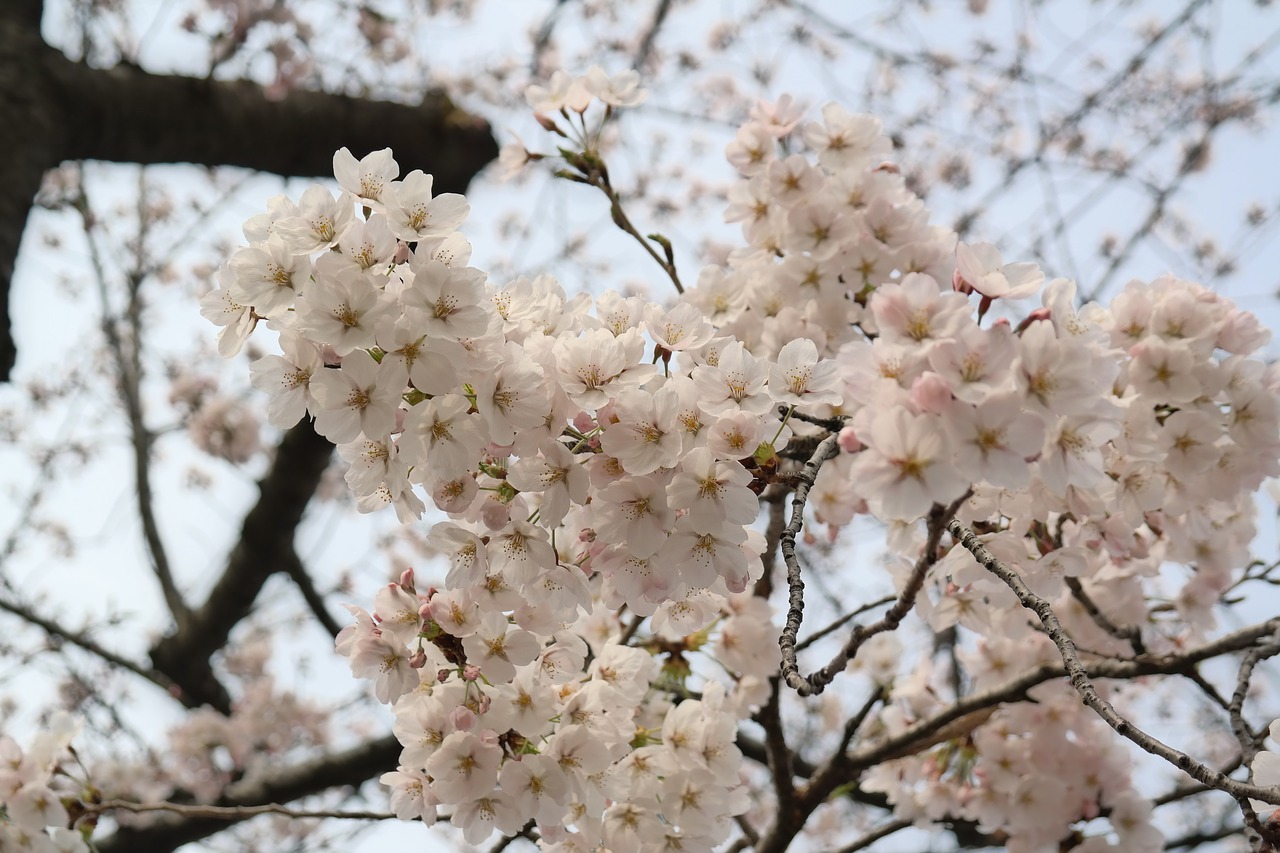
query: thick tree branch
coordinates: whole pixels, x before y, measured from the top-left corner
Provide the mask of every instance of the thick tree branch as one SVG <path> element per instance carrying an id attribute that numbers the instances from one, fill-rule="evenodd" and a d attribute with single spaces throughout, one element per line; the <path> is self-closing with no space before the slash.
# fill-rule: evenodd
<path id="1" fill-rule="evenodd" d="M 223 647 L 232 628 L 249 613 L 266 579 L 275 572 L 291 573 L 298 559 L 294 550 L 295 531 L 329 461 L 333 445 L 315 433 L 310 424 L 305 421 L 285 433 L 270 471 L 259 484 L 260 498 L 245 518 L 240 536 L 229 557 L 226 568 L 203 605 L 190 611 L 187 621 L 151 648 L 152 662 L 200 702 L 206 702 L 225 713 L 230 711 L 230 699 L 214 677 L 208 662 L 213 653 Z"/>
<path id="2" fill-rule="evenodd" d="M 402 747 L 392 735 L 347 750 L 278 770 L 264 777 L 235 784 L 216 803 L 208 804 L 221 810 L 202 814 L 178 815 L 146 827 L 126 827 L 97 843 L 98 853 L 167 853 L 183 845 L 211 835 L 256 814 L 250 807 L 287 803 L 337 787 L 356 787 L 397 764 Z"/>
<path id="3" fill-rule="evenodd" d="M 780 711 L 782 683 L 776 678 L 771 680 L 769 699 L 756 718 L 765 731 L 765 749 L 777 803 L 773 817 L 774 825 L 770 832 L 775 833 L 781 827 L 795 833 L 804 822 L 804 817 L 797 811 L 794 778 L 793 756 L 786 739 Z"/>
<path id="4" fill-rule="evenodd" d="M 272 101 L 257 84 L 152 74 L 127 64 L 103 71 L 71 60 L 39 39 L 39 2 L 0 3 L 0 136 L 0 218 L 0 380 L 7 379 L 16 354 L 8 322 L 10 280 L 26 218 L 43 173 L 63 161 L 88 159 L 137 164 L 188 163 L 210 166 L 236 166 L 288 176 L 314 177 L 332 175 L 332 152 L 345 145 L 358 155 L 391 146 L 400 160 L 434 174 L 437 192 L 461 192 L 475 174 L 497 155 L 497 146 L 487 124 L 456 108 L 443 93 L 429 93 L 420 104 L 410 105 L 316 92 L 296 91 Z"/>
<path id="5" fill-rule="evenodd" d="M 75 131 L 61 140 L 60 159 L 94 159 L 142 164 L 183 162 L 209 166 L 236 166 L 288 176 L 331 176 L 333 151 L 348 146 L 356 155 L 391 146 L 400 163 L 434 174 L 436 192 L 459 192 L 498 152 L 487 124 L 456 108 L 442 92 L 428 93 L 420 105 L 410 105 L 298 90 L 277 101 L 268 98 L 261 87 L 245 81 L 220 81 L 149 73 L 128 65 L 100 71 L 56 55 L 44 63 L 58 92 L 75 117 Z"/>

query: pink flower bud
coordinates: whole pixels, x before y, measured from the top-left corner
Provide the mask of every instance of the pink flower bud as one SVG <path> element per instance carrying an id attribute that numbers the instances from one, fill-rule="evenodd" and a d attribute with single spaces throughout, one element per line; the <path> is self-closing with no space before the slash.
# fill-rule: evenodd
<path id="1" fill-rule="evenodd" d="M 420 649 L 409 658 L 409 666 L 414 669 L 420 669 L 424 667 L 426 662 L 426 655 L 425 650 Z"/>
<path id="2" fill-rule="evenodd" d="M 1048 307 L 1041 307 L 1030 312 L 1028 316 L 1019 323 L 1014 332 L 1020 334 L 1028 328 L 1034 323 L 1041 320 L 1051 320 L 1052 313 Z"/>
<path id="3" fill-rule="evenodd" d="M 954 291 L 967 295 L 973 292 L 973 285 L 964 278 L 958 267 L 953 273 L 952 284 Z"/>
<path id="4" fill-rule="evenodd" d="M 473 728 L 476 721 L 476 715 L 468 708 L 464 706 L 456 706 L 451 711 L 449 715 L 450 723 L 457 731 L 469 731 Z"/>
<path id="5" fill-rule="evenodd" d="M 411 594 L 415 594 L 414 580 L 415 582 L 414 571 L 411 567 L 406 569 L 401 573 L 399 583 L 401 587 Z"/>
<path id="6" fill-rule="evenodd" d="M 476 681 L 480 676 L 480 670 L 478 666 L 469 663 L 463 670 L 463 679 L 467 681 Z"/>
<path id="7" fill-rule="evenodd" d="M 862 449 L 863 445 L 857 436 L 852 426 L 845 426 L 840 431 L 836 442 L 845 453 L 856 453 Z"/>

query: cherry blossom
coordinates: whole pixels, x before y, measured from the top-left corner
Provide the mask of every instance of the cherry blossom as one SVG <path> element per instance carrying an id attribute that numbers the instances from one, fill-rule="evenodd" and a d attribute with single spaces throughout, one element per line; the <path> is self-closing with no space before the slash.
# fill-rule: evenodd
<path id="1" fill-rule="evenodd" d="M 725 249 L 676 300 L 608 292 L 570 297 L 550 275 L 499 282 L 471 266 L 462 196 L 431 196 L 433 178 L 415 170 L 401 181 L 390 151 L 334 157 L 343 196 L 307 190 L 298 206 L 280 199 L 254 221 L 203 309 L 235 349 L 265 316 L 285 353 L 254 362 L 253 385 L 271 395 L 270 423 L 283 428 L 306 416 L 341 450 L 348 487 L 366 510 L 391 504 L 410 521 L 435 504 L 425 545 L 438 581 L 415 589 L 411 575 L 371 592 L 374 616 L 356 607 L 335 647 L 394 714 L 400 766 L 383 775 L 397 816 L 432 822 L 441 803 L 470 844 L 535 823 L 543 849 L 708 850 L 727 840 L 750 803 L 738 727 L 770 701 L 773 683 L 807 683 L 795 658 L 802 547 L 820 548 L 861 515 L 885 522 L 888 551 L 881 578 L 901 599 L 868 638 L 856 632 L 824 672 L 877 690 L 867 709 L 869 737 L 848 744 L 851 757 L 946 711 L 957 697 L 928 657 L 904 666 L 898 623 L 915 608 L 920 627 L 963 631 L 955 656 L 973 695 L 1066 660 L 1018 596 L 1039 596 L 1096 660 L 1122 661 L 1126 645 L 1173 653 L 1209 628 L 1216 603 L 1249 563 L 1254 488 L 1280 469 L 1280 380 L 1252 354 L 1266 333 L 1225 299 L 1173 277 L 1129 284 L 1111 306 L 1075 306 L 1076 284 L 1003 259 L 993 245 L 957 243 L 885 158 L 892 150 L 877 121 L 828 104 L 814 123 L 788 101 L 759 106 L 725 152 L 742 177 L 728 193 L 727 221 L 743 223 L 743 245 Z M 1061 679 L 1039 682 L 963 721 L 967 730 L 870 764 L 859 783 L 907 821 L 969 821 L 1003 834 L 1011 850 L 1043 850 L 1078 832 L 1083 850 L 1113 844 L 1092 822 L 1108 823 L 1122 846 L 1157 850 L 1164 841 L 1105 722 Z M 635 73 L 559 75 L 525 93 L 562 149 L 550 159 L 588 183 L 606 122 L 644 97 Z M 979 543 L 1018 577 L 1008 583 L 941 531 L 945 512 L 980 532 Z M 994 301 L 1040 295 L 1042 305 L 1021 321 L 987 317 Z M 1196 565 L 1173 590 L 1159 589 L 1170 560 Z M 1265 751 L 1252 762 L 1255 782 L 1269 786 L 1278 772 Z M 759 521 L 764 506 L 785 509 L 789 494 L 795 521 L 778 523 Z M 785 565 L 788 601 L 760 594 L 782 581 L 775 550 Z"/>

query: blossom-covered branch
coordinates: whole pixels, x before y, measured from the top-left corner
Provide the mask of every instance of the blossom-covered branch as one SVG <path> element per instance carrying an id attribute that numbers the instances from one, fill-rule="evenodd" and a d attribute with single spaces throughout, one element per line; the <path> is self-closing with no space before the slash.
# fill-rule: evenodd
<path id="1" fill-rule="evenodd" d="M 1280 804 L 1280 789 L 1240 783 L 1169 746 L 1143 731 L 1119 714 L 1111 703 L 1100 695 L 1075 649 L 1075 645 L 1062 626 L 1048 601 L 1032 592 L 1018 574 L 987 551 L 972 530 L 967 529 L 958 521 L 952 520 L 946 529 L 965 547 L 984 568 L 993 573 L 1011 589 L 1024 607 L 1035 612 L 1061 654 L 1070 681 L 1085 703 L 1119 734 L 1145 750 L 1164 759 L 1198 781 L 1229 794 L 1238 799 L 1257 798 L 1272 804 Z"/>

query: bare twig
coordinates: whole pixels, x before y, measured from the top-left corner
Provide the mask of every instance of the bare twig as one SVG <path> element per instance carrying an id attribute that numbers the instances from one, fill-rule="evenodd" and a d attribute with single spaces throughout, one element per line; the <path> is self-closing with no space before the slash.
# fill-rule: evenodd
<path id="1" fill-rule="evenodd" d="M 84 632 L 71 630 L 37 613 L 29 607 L 18 603 L 0 598 L 0 610 L 10 613 L 39 628 L 50 636 L 70 643 L 96 656 L 109 664 L 140 676 L 166 691 L 173 692 L 174 682 L 161 672 L 123 657 L 103 647 Z"/>
<path id="2" fill-rule="evenodd" d="M 1243 718 L 1243 706 L 1246 699 L 1254 671 L 1258 664 L 1280 653 L 1280 638 L 1271 642 L 1257 646 L 1245 654 L 1238 671 L 1236 687 L 1230 702 L 1226 707 L 1230 718 L 1232 730 L 1242 749 L 1242 763 L 1249 766 L 1258 752 L 1258 739 Z"/>
<path id="3" fill-rule="evenodd" d="M 73 205 L 81 217 L 102 310 L 101 327 L 115 363 L 119 395 L 128 420 L 133 451 L 136 502 L 144 538 L 153 569 L 170 613 L 178 627 L 186 623 L 188 608 L 177 587 L 154 513 L 154 501 L 150 481 L 150 464 L 153 436 L 145 422 L 141 393 L 142 367 L 141 356 L 139 280 L 131 274 L 129 284 L 129 299 L 122 318 L 113 318 L 107 288 L 107 274 L 95 238 L 95 219 L 81 175 Z M 128 321 L 130 339 L 126 341 L 119 328 L 120 319 Z"/>
<path id="4" fill-rule="evenodd" d="M 515 835 L 500 838 L 487 853 L 502 853 L 515 842 L 520 839 L 531 840 L 535 838 L 536 822 L 530 819 Z"/>
<path id="5" fill-rule="evenodd" d="M 269 814 L 292 818 L 333 818 L 357 820 L 393 820 L 397 817 L 393 813 L 366 811 L 317 810 L 294 809 L 277 803 L 248 806 L 221 806 L 156 802 L 140 803 L 117 799 L 81 805 L 84 811 L 90 813 L 102 813 L 114 811 L 124 811 L 136 813 L 155 812 L 166 812 L 190 818 L 223 819 L 236 822 L 260 815 Z"/>
<path id="6" fill-rule="evenodd" d="M 1112 77 L 1083 97 L 1077 107 L 1042 133 L 1033 152 L 1008 163 L 1000 180 L 994 183 L 990 191 L 957 219 L 962 222 L 974 222 L 980 213 L 990 207 L 1020 173 L 1043 158 L 1051 146 L 1063 138 L 1063 134 L 1079 125 L 1082 120 L 1096 109 L 1107 96 L 1140 71 L 1154 54 L 1156 47 L 1183 27 L 1208 0 L 1191 0 L 1173 19 L 1149 38 Z"/>
<path id="7" fill-rule="evenodd" d="M 583 175 L 579 178 L 574 173 L 566 172 L 561 175 L 600 189 L 610 201 L 610 213 L 612 220 L 619 228 L 633 237 L 668 276 L 679 294 L 684 294 L 684 288 L 678 276 L 670 243 L 666 239 L 655 234 L 648 237 L 643 236 L 625 213 L 620 196 L 612 185 L 607 170 L 594 154 L 593 159 L 574 164 Z M 655 242 L 664 248 L 664 254 L 660 255 L 652 246 Z"/>
<path id="8" fill-rule="evenodd" d="M 648 62 L 655 46 L 658 33 L 660 32 L 673 5 L 672 0 L 658 0 L 650 24 L 642 38 L 631 68 L 637 71 L 642 71 Z"/>
<path id="9" fill-rule="evenodd" d="M 786 741 L 780 713 L 781 682 L 776 678 L 771 680 L 769 698 L 756 717 L 765 732 L 765 747 L 777 804 L 778 821 L 784 820 L 782 816 L 795 814 L 796 794 L 794 783 L 793 755 Z"/>
<path id="10" fill-rule="evenodd" d="M 1065 581 L 1073 596 L 1081 605 L 1094 622 L 1103 630 L 1113 637 L 1128 642 L 1136 655 L 1141 655 L 1146 653 L 1140 630 L 1137 626 L 1118 626 L 1106 616 L 1088 594 L 1078 579 L 1074 577 L 1066 577 Z"/>
<path id="11" fill-rule="evenodd" d="M 804 508 L 810 491 L 823 464 L 840 453 L 836 435 L 832 434 L 820 442 L 817 448 L 800 473 L 796 475 L 797 484 L 792 499 L 792 517 L 780 538 L 780 546 L 787 569 L 787 579 L 789 590 L 789 607 L 785 625 L 779 640 L 783 656 L 782 674 L 786 682 L 804 696 L 816 692 L 799 674 L 795 648 L 799 629 L 802 621 L 804 604 L 803 593 L 804 586 L 794 544 L 803 524 Z"/>
<path id="12" fill-rule="evenodd" d="M 285 569 L 291 579 L 298 588 L 309 608 L 317 620 L 330 636 L 335 636 L 343 629 L 327 609 L 323 598 L 306 568 L 295 553 L 286 558 Z"/>
<path id="13" fill-rule="evenodd" d="M 809 646 L 842 627 L 850 621 L 858 616 L 877 608 L 894 602 L 898 596 L 885 596 L 875 601 L 862 605 L 856 609 L 845 614 L 823 628 L 815 632 L 804 640 L 798 643 L 796 647 L 797 652 L 802 651 Z"/>
<path id="14" fill-rule="evenodd" d="M 887 693 L 885 687 L 877 687 L 867 699 L 862 706 L 846 723 L 844 727 L 840 744 L 835 754 L 842 758 L 845 751 L 863 724 L 874 710 L 875 706 L 887 698 Z"/>
<path id="15" fill-rule="evenodd" d="M 854 853 L 868 848 L 876 842 L 911 826 L 911 822 L 904 820 L 894 820 L 869 832 L 850 844 L 841 848 L 835 853 Z"/>
<path id="16" fill-rule="evenodd" d="M 787 564 L 787 575 L 790 592 L 787 619 L 779 641 L 783 655 L 782 672 L 787 684 L 803 696 L 819 694 L 854 657 L 862 644 L 877 634 L 895 630 L 912 608 L 929 570 L 938 560 L 938 548 L 945 525 L 971 493 L 967 491 L 946 508 L 935 504 L 928 517 L 928 535 L 920 557 L 896 601 L 876 623 L 856 626 L 842 649 L 825 666 L 806 677 L 800 674 L 796 656 L 796 641 L 803 615 L 803 583 L 795 550 L 795 538 L 802 526 L 804 503 L 822 462 L 834 456 L 836 436 L 832 435 L 822 442 L 800 476 L 801 481 L 793 499 L 793 517 L 782 538 L 782 551 Z"/>

